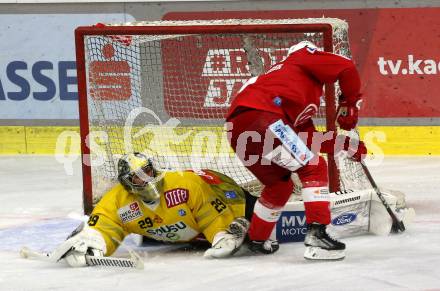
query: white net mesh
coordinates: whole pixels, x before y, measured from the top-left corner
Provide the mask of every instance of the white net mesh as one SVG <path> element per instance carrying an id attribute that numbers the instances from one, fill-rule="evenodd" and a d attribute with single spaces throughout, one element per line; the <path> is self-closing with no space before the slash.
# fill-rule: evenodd
<path id="1" fill-rule="evenodd" d="M 87 87 L 87 99 L 89 119 L 93 198 L 95 202 L 116 180 L 118 158 L 124 153 L 138 151 L 150 155 L 158 168 L 169 169 L 208 168 L 221 171 L 230 176 L 251 192 L 258 193 L 260 185 L 250 172 L 240 163 L 231 150 L 226 138 L 227 129 L 223 128 L 225 115 L 233 97 L 245 81 L 252 76 L 260 74 L 285 57 L 289 47 L 303 40 L 310 40 L 323 49 L 324 43 L 324 33 L 316 31 L 295 30 L 294 25 L 289 32 L 277 32 L 276 26 L 287 24 L 309 24 L 324 23 L 331 24 L 333 33 L 332 41 L 334 53 L 350 56 L 346 22 L 336 19 L 316 19 L 260 20 L 171 21 L 126 23 L 120 25 L 128 30 L 132 27 L 213 25 L 254 26 L 269 24 L 275 28 L 272 32 L 222 33 L 188 33 L 177 35 L 155 35 L 145 31 L 135 35 L 89 35 L 85 37 L 85 60 Z M 341 187 L 362 188 L 365 181 L 361 168 L 345 159 L 339 161 L 341 176 Z M 325 130 L 325 106 L 337 106 L 327 103 L 324 97 L 315 123 Z"/>

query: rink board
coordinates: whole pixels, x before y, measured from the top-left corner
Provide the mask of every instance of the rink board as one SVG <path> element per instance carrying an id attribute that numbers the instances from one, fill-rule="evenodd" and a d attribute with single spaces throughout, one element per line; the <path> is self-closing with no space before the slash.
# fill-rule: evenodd
<path id="1" fill-rule="evenodd" d="M 335 237 L 339 238 L 359 235 L 364 234 L 369 232 L 370 218 L 370 208 L 372 199 L 378 201 L 377 197 L 372 189 L 359 191 L 342 193 L 330 193 L 331 205 L 331 223 L 328 231 Z M 289 201 L 283 210 L 280 218 L 272 234 L 272 239 L 276 239 L 282 243 L 287 242 L 303 242 L 307 231 L 304 208 L 304 203 L 301 201 Z M 395 201 L 389 201 L 389 203 L 395 203 Z"/>
<path id="2" fill-rule="evenodd" d="M 440 126 L 360 126 L 361 135 L 365 140 L 370 150 L 377 154 L 383 153 L 386 155 L 440 155 Z M 66 131 L 79 133 L 79 127 L 61 127 L 33 126 L 0 126 L 0 155 L 9 154 L 56 154 L 56 143 L 61 133 Z M 68 146 L 63 151 L 72 154 L 79 154 L 79 150 Z M 73 137 L 71 142 L 79 145 L 79 135 Z"/>

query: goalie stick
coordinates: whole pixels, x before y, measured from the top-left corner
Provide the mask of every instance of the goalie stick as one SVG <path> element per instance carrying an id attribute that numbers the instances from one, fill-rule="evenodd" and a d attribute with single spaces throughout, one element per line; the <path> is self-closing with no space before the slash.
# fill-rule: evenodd
<path id="1" fill-rule="evenodd" d="M 131 257 L 129 258 L 104 257 L 100 257 L 85 255 L 87 265 L 90 266 L 113 267 L 143 269 L 144 265 L 143 260 L 138 256 L 130 252 Z M 20 251 L 21 257 L 26 258 L 33 259 L 55 263 L 58 262 L 52 257 L 50 253 L 45 253 L 32 250 L 24 246 Z"/>
<path id="2" fill-rule="evenodd" d="M 368 179 L 376 193 L 392 219 L 393 223 L 392 225 L 391 232 L 396 233 L 405 231 L 405 226 L 402 220 L 399 220 L 394 212 L 390 207 L 388 203 L 383 196 L 377 185 L 374 180 L 370 172 L 367 167 L 363 161 L 360 162 L 360 163 Z"/>

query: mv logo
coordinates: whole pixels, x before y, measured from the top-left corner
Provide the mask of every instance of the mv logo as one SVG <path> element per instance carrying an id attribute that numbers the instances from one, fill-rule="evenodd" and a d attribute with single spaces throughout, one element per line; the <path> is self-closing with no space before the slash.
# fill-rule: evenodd
<path id="1" fill-rule="evenodd" d="M 89 76 L 90 92 L 93 99 L 98 100 L 126 100 L 130 98 L 132 94 L 131 89 L 130 67 L 127 61 L 115 60 L 115 49 L 111 43 L 107 43 L 102 48 L 102 55 L 105 60 L 97 60 L 90 62 L 89 71 Z"/>

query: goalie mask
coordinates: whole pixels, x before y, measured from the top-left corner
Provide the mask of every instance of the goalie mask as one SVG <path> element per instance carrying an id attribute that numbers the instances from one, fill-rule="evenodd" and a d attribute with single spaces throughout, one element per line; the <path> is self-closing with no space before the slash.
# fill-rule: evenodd
<path id="1" fill-rule="evenodd" d="M 135 153 L 122 156 L 118 163 L 118 180 L 128 192 L 138 195 L 146 202 L 151 202 L 159 199 L 163 184 L 163 180 L 156 169 L 155 169 L 151 160 L 141 153 L 135 152 Z"/>

